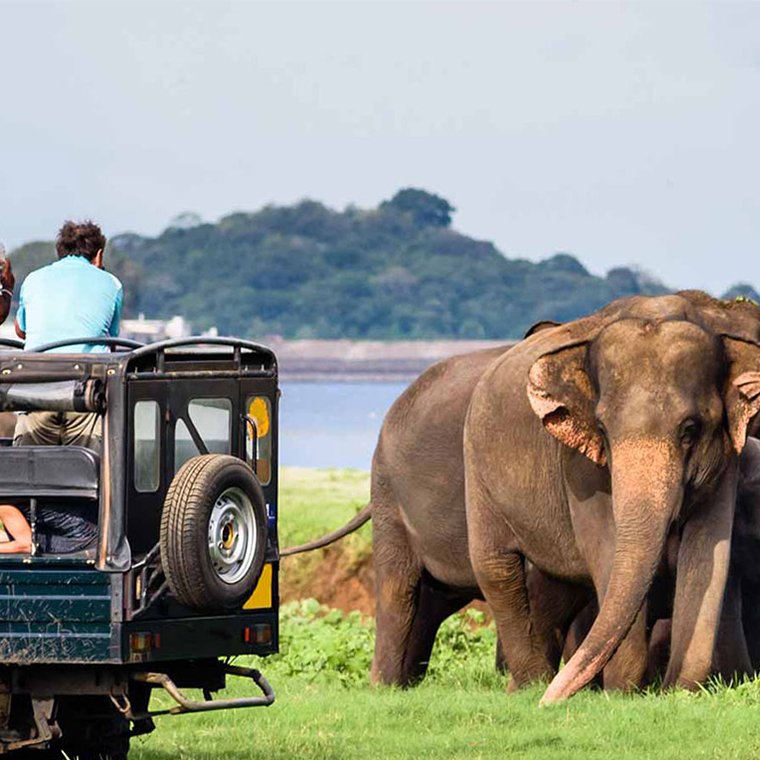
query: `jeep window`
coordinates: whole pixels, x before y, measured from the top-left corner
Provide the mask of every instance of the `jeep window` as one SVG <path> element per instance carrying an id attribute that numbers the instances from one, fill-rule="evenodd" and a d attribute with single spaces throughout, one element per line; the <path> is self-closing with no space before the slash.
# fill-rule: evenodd
<path id="1" fill-rule="evenodd" d="M 271 403 L 268 397 L 256 396 L 248 399 L 247 404 L 247 413 L 249 420 L 246 426 L 246 450 L 247 460 L 253 464 L 255 458 L 255 471 L 262 486 L 268 484 L 271 478 L 272 433 L 271 428 Z"/>
<path id="2" fill-rule="evenodd" d="M 231 453 L 231 418 L 232 406 L 229 398 L 202 398 L 191 400 L 188 406 L 188 415 L 209 453 L 226 454 Z M 177 421 L 175 432 L 175 474 L 186 460 L 192 457 L 202 453 L 196 445 L 186 423 L 181 419 Z"/>
<path id="3" fill-rule="evenodd" d="M 135 489 L 139 492 L 153 492 L 158 489 L 160 482 L 160 413 L 159 404 L 153 400 L 140 400 L 134 405 L 134 481 Z"/>

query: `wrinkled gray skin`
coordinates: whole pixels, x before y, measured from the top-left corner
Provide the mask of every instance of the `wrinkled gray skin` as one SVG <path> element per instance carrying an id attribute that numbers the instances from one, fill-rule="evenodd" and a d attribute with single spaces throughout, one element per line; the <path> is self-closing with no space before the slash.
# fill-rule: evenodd
<path id="1" fill-rule="evenodd" d="M 727 681 L 736 676 L 752 675 L 760 670 L 760 439 L 749 438 L 740 459 L 740 477 L 732 543 L 731 563 L 716 654 L 715 668 Z"/>
<path id="2" fill-rule="evenodd" d="M 439 624 L 448 616 L 475 598 L 482 598 L 469 558 L 464 507 L 464 470 L 461 441 L 466 412 L 473 389 L 484 370 L 506 349 L 498 348 L 447 359 L 428 369 L 401 395 L 386 415 L 372 463 L 371 498 L 374 561 L 377 597 L 377 636 L 371 677 L 377 682 L 406 686 L 424 674 Z"/>
<path id="3" fill-rule="evenodd" d="M 546 691 L 543 704 L 565 699 L 595 677 L 609 661 L 618 685 L 641 683 L 646 665 L 646 599 L 670 535 L 680 533 L 670 659 L 664 685 L 695 686 L 710 674 L 729 564 L 738 471 L 738 455 L 744 448 L 747 426 L 760 407 L 760 351 L 757 312 L 727 306 L 696 292 L 673 296 L 625 299 L 590 317 L 537 334 L 498 359 L 485 371 L 472 396 L 464 431 L 468 538 L 474 575 L 494 615 L 508 666 L 517 684 L 554 676 L 550 637 L 532 624 L 524 572 L 525 558 L 547 575 L 569 582 L 594 584 L 601 609 L 586 639 Z"/>
<path id="4" fill-rule="evenodd" d="M 760 671 L 760 615 L 758 611 L 760 600 L 760 441 L 749 436 L 739 461 L 740 475 L 732 538 L 731 560 L 717 641 L 714 654 L 713 669 L 726 683 Z M 674 580 L 673 575 L 678 555 L 678 542 L 676 536 L 670 543 L 667 553 L 669 560 L 665 562 L 655 581 L 657 585 L 648 597 L 649 639 L 646 683 L 651 683 L 665 675 L 669 659 Z M 591 628 L 599 611 L 594 600 L 575 618 L 564 642 L 563 656 L 566 661 L 574 654 Z"/>
<path id="5" fill-rule="evenodd" d="M 471 601 L 483 598 L 470 562 L 464 504 L 464 472 L 462 438 L 465 416 L 473 389 L 486 368 L 506 350 L 498 348 L 455 357 L 431 367 L 400 396 L 385 418 L 372 464 L 371 504 L 377 599 L 377 629 L 372 681 L 407 686 L 424 675 L 438 628 L 443 620 Z M 530 575 L 531 598 L 535 599 L 533 623 L 556 642 L 555 629 L 566 630 L 574 615 L 588 601 L 588 589 L 567 586 L 536 571 Z M 561 656 L 558 643 L 551 652 L 556 667 Z"/>
<path id="6" fill-rule="evenodd" d="M 282 557 L 325 546 L 359 527 L 372 516 L 377 599 L 377 633 L 372 675 L 375 682 L 406 686 L 423 677 L 440 622 L 474 599 L 482 599 L 469 559 L 464 501 L 464 468 L 462 448 L 464 421 L 472 392 L 487 366 L 509 349 L 505 347 L 475 352 L 445 360 L 428 369 L 401 395 L 386 415 L 373 459 L 370 503 L 349 523 L 325 537 L 281 552 Z M 548 633 L 565 632 L 575 614 L 589 598 L 589 589 L 563 585 L 535 571 L 528 576 L 536 624 Z M 561 652 L 557 643 L 552 659 L 558 667 Z M 534 330 L 552 327 L 554 323 L 537 324 Z M 497 666 L 503 666 L 503 658 L 497 654 Z"/>

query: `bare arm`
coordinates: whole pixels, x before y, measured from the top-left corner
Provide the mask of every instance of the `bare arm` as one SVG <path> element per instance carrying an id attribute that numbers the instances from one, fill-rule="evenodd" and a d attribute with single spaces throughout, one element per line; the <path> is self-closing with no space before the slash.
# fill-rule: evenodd
<path id="1" fill-rule="evenodd" d="M 13 274 L 10 259 L 6 259 L 0 272 L 0 285 L 2 289 L 0 297 L 0 324 L 5 321 L 9 313 L 11 305 L 13 289 L 15 284 L 15 278 Z"/>
<path id="2" fill-rule="evenodd" d="M 17 508 L 10 505 L 0 505 L 0 518 L 3 522 L 7 533 L 11 536 L 11 541 L 0 543 L 0 554 L 15 553 L 28 553 L 31 548 L 31 529 L 27 521 L 21 512 Z"/>

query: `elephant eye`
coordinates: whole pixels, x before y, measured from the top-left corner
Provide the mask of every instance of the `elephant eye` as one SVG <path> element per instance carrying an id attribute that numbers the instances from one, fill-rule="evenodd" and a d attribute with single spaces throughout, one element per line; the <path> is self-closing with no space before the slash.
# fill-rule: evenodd
<path id="1" fill-rule="evenodd" d="M 682 422 L 680 439 L 683 446 L 690 446 L 694 444 L 698 438 L 701 426 L 699 420 L 691 419 Z"/>

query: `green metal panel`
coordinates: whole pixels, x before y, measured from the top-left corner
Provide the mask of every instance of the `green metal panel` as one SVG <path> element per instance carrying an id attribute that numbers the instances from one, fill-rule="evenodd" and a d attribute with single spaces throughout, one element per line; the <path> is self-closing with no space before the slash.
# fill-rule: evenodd
<path id="1" fill-rule="evenodd" d="M 111 577 L 89 566 L 70 566 L 66 569 L 43 562 L 33 560 L 25 565 L 0 566 L 0 663 L 103 663 L 120 661 L 120 629 L 111 619 L 113 603 Z"/>

